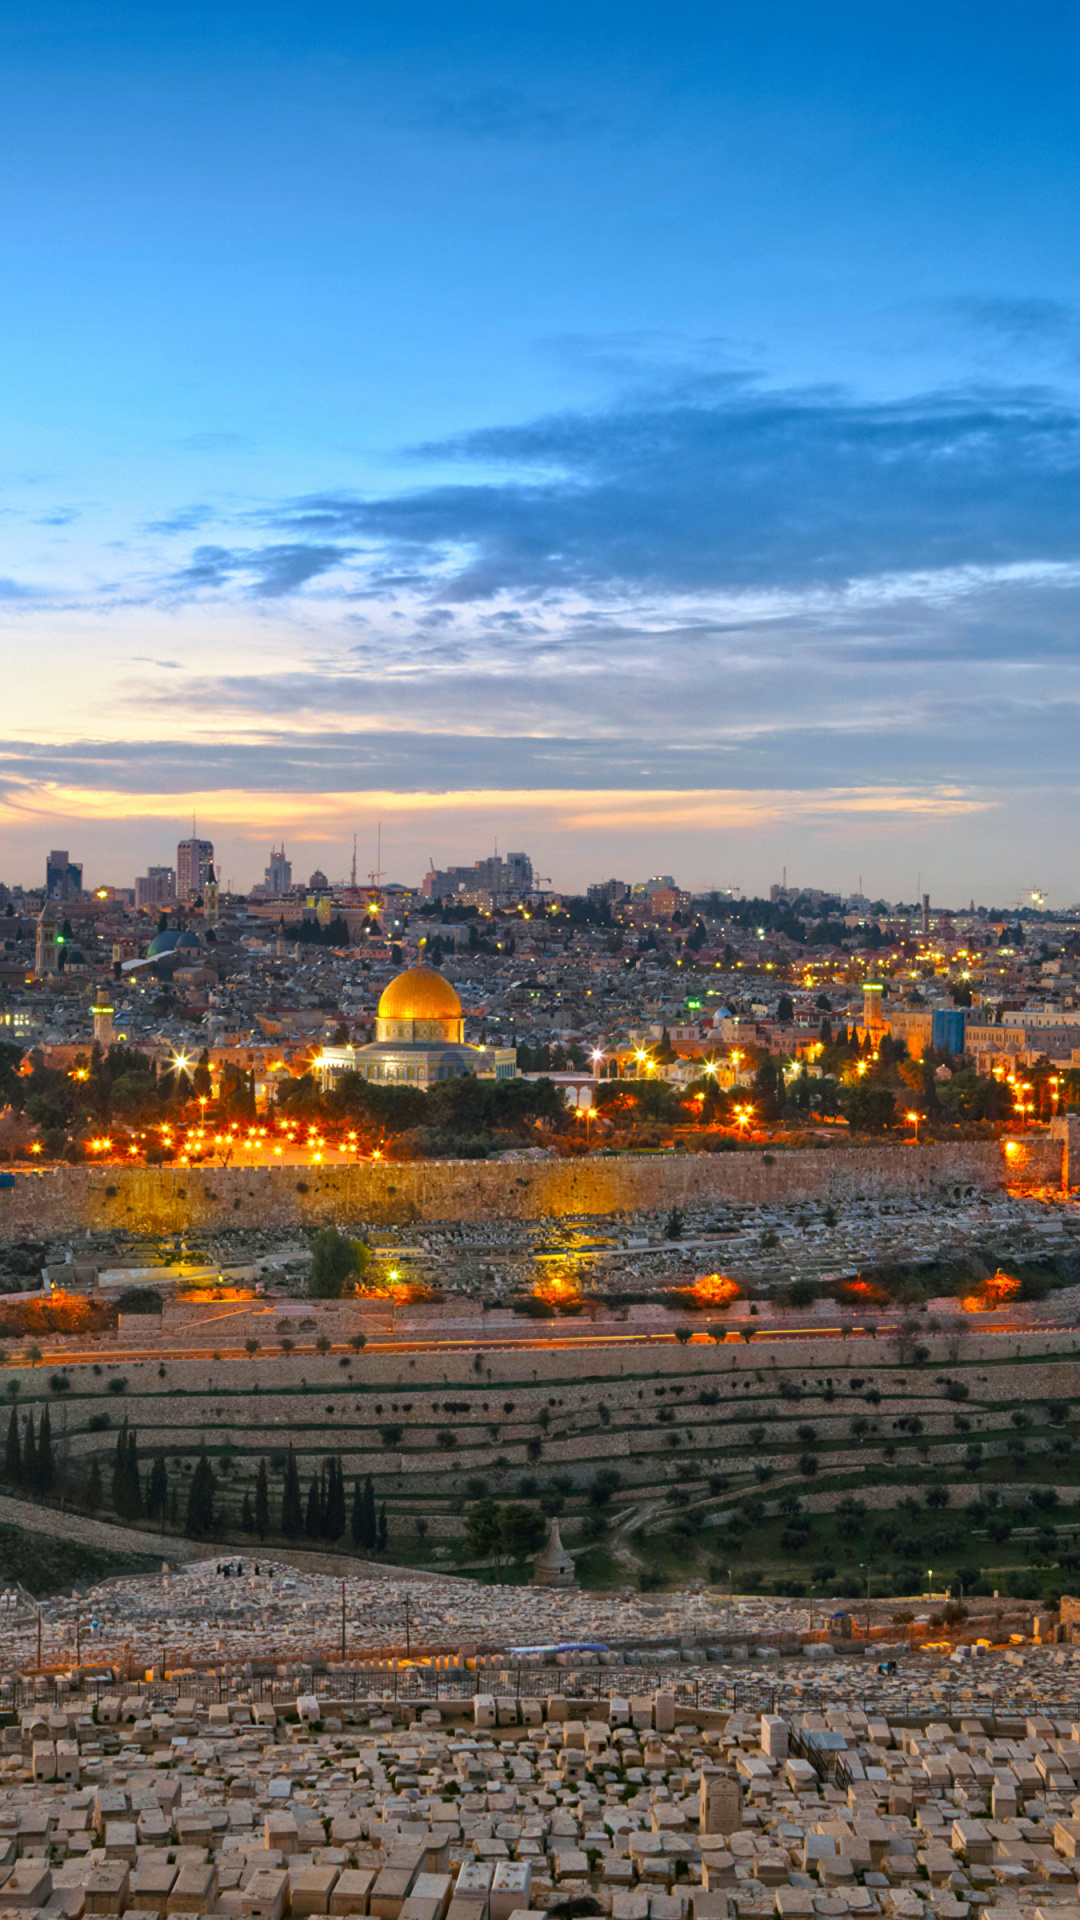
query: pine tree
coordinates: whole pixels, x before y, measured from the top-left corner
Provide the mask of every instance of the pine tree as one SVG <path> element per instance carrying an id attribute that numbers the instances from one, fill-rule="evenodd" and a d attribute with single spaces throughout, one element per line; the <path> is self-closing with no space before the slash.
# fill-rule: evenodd
<path id="1" fill-rule="evenodd" d="M 299 1478 L 293 1450 L 290 1446 L 287 1458 L 283 1483 L 281 1519 L 281 1532 L 286 1538 L 295 1539 L 303 1532 L 304 1520 Z"/>
<path id="2" fill-rule="evenodd" d="M 33 1412 L 32 1408 L 27 1417 L 23 1439 L 22 1462 L 22 1484 L 29 1489 L 37 1488 L 37 1456 Z"/>
<path id="3" fill-rule="evenodd" d="M 316 1539 L 320 1538 L 322 1513 L 321 1509 L 319 1475 L 315 1473 L 312 1477 L 307 1501 L 304 1530 L 309 1538 Z"/>
<path id="4" fill-rule="evenodd" d="M 101 1506 L 103 1497 L 103 1491 L 100 1467 L 96 1457 L 91 1464 L 86 1495 L 86 1506 L 91 1514 L 95 1513 Z"/>
<path id="5" fill-rule="evenodd" d="M 380 1507 L 378 1519 L 377 1542 L 378 1550 L 381 1552 L 386 1550 L 388 1542 L 388 1527 L 385 1501 Z"/>
<path id="6" fill-rule="evenodd" d="M 359 1479 L 355 1479 L 354 1486 L 350 1524 L 350 1531 L 353 1544 L 355 1548 L 361 1548 L 364 1529 L 364 1514 L 363 1499 Z"/>
<path id="7" fill-rule="evenodd" d="M 264 1458 L 260 1458 L 256 1482 L 254 1520 L 254 1528 L 260 1540 L 264 1539 L 269 1529 L 269 1502 L 266 1463 Z"/>
<path id="8" fill-rule="evenodd" d="M 178 1503 L 179 1499 L 177 1486 L 174 1484 L 171 1491 L 169 1505 L 169 1525 L 174 1528 L 178 1527 L 179 1519 Z"/>
<path id="9" fill-rule="evenodd" d="M 196 1466 L 189 1491 L 186 1527 L 187 1534 L 197 1537 L 212 1531 L 215 1523 L 214 1502 L 216 1479 L 209 1461 L 203 1452 Z"/>
<path id="10" fill-rule="evenodd" d="M 168 1491 L 168 1479 L 164 1453 L 159 1451 L 154 1460 L 148 1484 L 146 1501 L 147 1513 L 152 1518 L 156 1518 L 163 1524 L 165 1519 Z"/>
<path id="11" fill-rule="evenodd" d="M 375 1498 L 371 1476 L 369 1474 L 365 1483 L 363 1501 L 363 1531 L 361 1544 L 365 1551 L 370 1552 L 375 1550 L 377 1543 L 377 1524 Z"/>
<path id="12" fill-rule="evenodd" d="M 52 1490 L 55 1480 L 55 1465 L 51 1439 L 51 1423 L 49 1409 L 47 1404 L 42 1413 L 38 1438 L 36 1484 L 39 1491 L 47 1494 Z"/>
<path id="13" fill-rule="evenodd" d="M 11 1485 L 19 1485 L 22 1477 L 22 1458 L 17 1410 L 12 1406 L 7 1433 L 5 1449 L 3 1475 L 5 1482 Z"/>
<path id="14" fill-rule="evenodd" d="M 243 1498 L 240 1523 L 242 1531 L 250 1535 L 254 1530 L 254 1520 L 252 1510 L 250 1492 L 245 1490 Z"/>

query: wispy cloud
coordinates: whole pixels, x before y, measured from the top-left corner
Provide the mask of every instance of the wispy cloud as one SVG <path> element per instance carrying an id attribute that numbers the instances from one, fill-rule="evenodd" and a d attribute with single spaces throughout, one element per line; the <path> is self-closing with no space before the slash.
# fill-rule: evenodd
<path id="1" fill-rule="evenodd" d="M 429 589 L 445 601 L 483 600 L 504 591 L 527 596 L 574 588 L 595 593 L 629 585 L 667 592 L 802 582 L 837 582 L 859 575 L 1073 557 L 1076 550 L 1075 501 L 1080 480 L 1080 411 L 1050 393 L 1021 390 L 930 394 L 902 403 L 868 403 L 837 393 L 724 392 L 719 395 L 574 412 L 471 433 L 421 449 L 428 458 L 485 469 L 481 479 L 423 487 L 391 497 L 365 498 L 338 491 L 306 496 L 269 518 L 297 539 L 371 542 L 428 574 Z"/>
<path id="2" fill-rule="evenodd" d="M 247 550 L 228 549 L 220 546 L 206 546 L 196 549 L 188 565 L 171 577 L 174 591 L 185 592 L 221 589 L 240 578 L 246 590 L 258 597 L 278 598 L 295 593 L 310 580 L 339 566 L 348 554 L 343 547 L 294 542 Z"/>

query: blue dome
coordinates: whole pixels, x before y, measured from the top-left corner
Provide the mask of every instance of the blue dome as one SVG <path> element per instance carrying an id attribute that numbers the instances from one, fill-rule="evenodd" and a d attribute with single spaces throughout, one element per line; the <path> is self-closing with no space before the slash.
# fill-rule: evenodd
<path id="1" fill-rule="evenodd" d="M 150 943 L 147 952 L 149 957 L 155 957 L 174 951 L 180 937 L 175 931 L 164 931 L 157 933 Z"/>
<path id="2" fill-rule="evenodd" d="M 199 949 L 201 944 L 199 937 L 193 930 L 185 930 L 177 936 L 175 944 L 177 949 L 181 949 L 186 951 Z"/>

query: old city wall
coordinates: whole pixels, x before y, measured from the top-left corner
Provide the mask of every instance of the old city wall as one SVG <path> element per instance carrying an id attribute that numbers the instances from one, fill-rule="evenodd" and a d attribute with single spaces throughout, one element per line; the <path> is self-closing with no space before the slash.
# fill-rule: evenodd
<path id="1" fill-rule="evenodd" d="M 897 1191 L 944 1194 L 953 1187 L 1002 1187 L 1008 1177 L 1058 1183 L 1062 1171 L 1063 1143 L 1039 1137 L 1007 1154 L 997 1141 L 792 1151 L 553 1159 L 540 1162 L 409 1162 L 328 1168 L 56 1167 L 14 1174 L 14 1186 L 0 1188 L 0 1240 L 90 1231 L 164 1233 L 212 1227 L 268 1229 L 316 1226 L 327 1222 L 384 1225 L 436 1220 L 483 1221 L 493 1217 L 531 1219 L 656 1211 L 695 1204 L 780 1203 L 802 1199 L 845 1200 Z"/>

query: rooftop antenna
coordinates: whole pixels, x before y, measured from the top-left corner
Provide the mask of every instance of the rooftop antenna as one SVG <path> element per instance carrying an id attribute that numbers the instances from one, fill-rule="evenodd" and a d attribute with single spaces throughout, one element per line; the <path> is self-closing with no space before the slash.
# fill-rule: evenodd
<path id="1" fill-rule="evenodd" d="M 383 874 L 381 867 L 381 821 L 379 821 L 377 832 L 377 868 L 369 873 L 369 879 L 373 886 L 380 885 Z"/>

